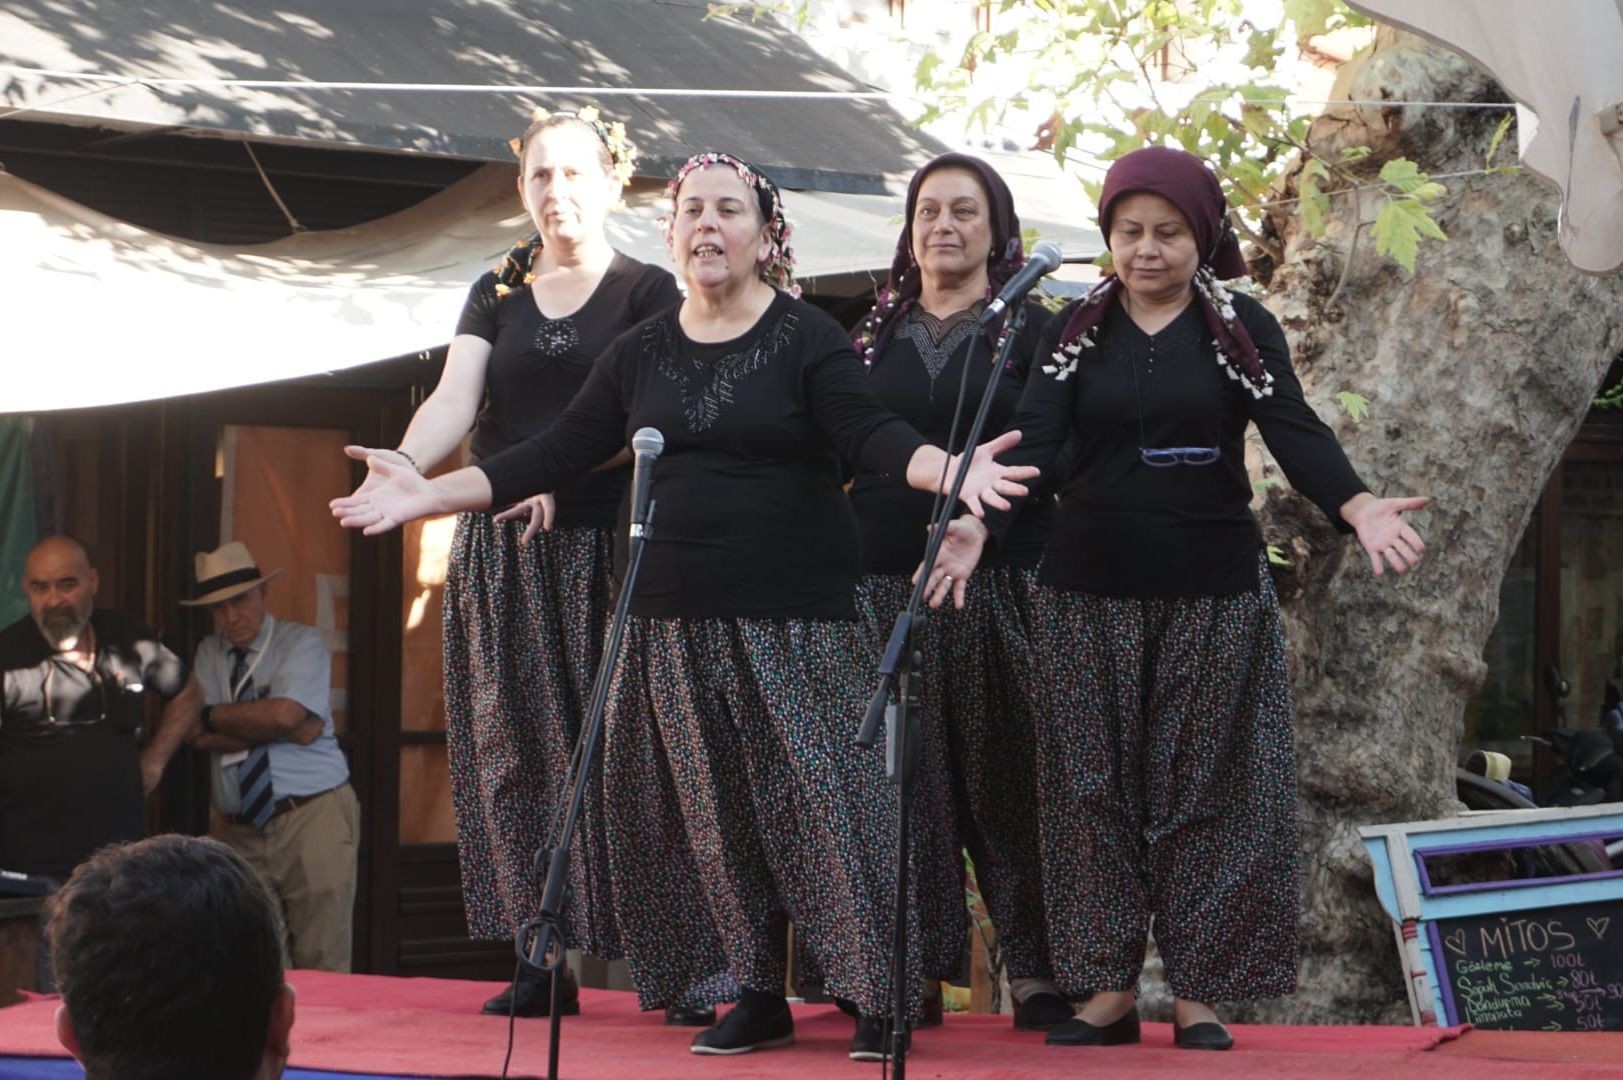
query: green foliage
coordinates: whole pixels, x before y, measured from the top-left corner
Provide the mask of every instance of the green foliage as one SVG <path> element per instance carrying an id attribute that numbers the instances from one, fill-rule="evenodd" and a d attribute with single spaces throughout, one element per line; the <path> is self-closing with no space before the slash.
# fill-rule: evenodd
<path id="1" fill-rule="evenodd" d="M 1306 161 L 1299 179 L 1298 192 L 1300 201 L 1298 210 L 1305 228 L 1313 237 L 1322 237 L 1325 232 L 1325 220 L 1329 210 L 1329 198 L 1319 187 L 1320 182 L 1329 180 L 1328 168 L 1317 157 Z"/>
<path id="2" fill-rule="evenodd" d="M 1594 398 L 1592 403 L 1594 408 L 1605 410 L 1616 410 L 1623 409 L 1623 376 L 1602 389 L 1600 394 Z"/>
<path id="3" fill-rule="evenodd" d="M 1369 403 L 1367 398 L 1355 392 L 1349 391 L 1341 391 L 1336 394 L 1336 398 L 1355 423 L 1360 422 L 1370 414 Z"/>
<path id="4" fill-rule="evenodd" d="M 1002 0 L 992 31 L 975 34 L 960 56 L 921 61 L 916 73 L 927 122 L 952 115 L 976 130 L 995 124 L 1012 109 L 1054 118 L 1044 125 L 1048 148 L 1063 167 L 1082 146 L 1106 162 L 1147 144 L 1181 147 L 1212 164 L 1246 234 L 1257 240 L 1264 212 L 1280 213 L 1289 203 L 1272 200 L 1299 164 L 1295 210 L 1308 235 L 1324 236 L 1336 198 L 1373 188 L 1387 199 L 1376 226 L 1378 248 L 1412 270 L 1421 240 L 1445 238 L 1428 208 L 1445 189 L 1404 158 L 1385 163 L 1378 180 L 1367 175 L 1368 147 L 1347 147 L 1331 160 L 1316 157 L 1305 141 L 1313 116 L 1290 109 L 1287 88 L 1275 82 L 1275 69 L 1286 44 L 1345 26 L 1368 24 L 1338 0 L 1285 0 L 1279 24 L 1259 27 L 1245 18 L 1242 0 Z M 1219 49 L 1236 49 L 1253 78 L 1207 85 L 1186 101 L 1161 78 L 1163 65 L 1187 69 L 1188 57 L 1209 55 Z M 1082 177 L 1090 198 L 1098 200 L 1098 176 Z"/>
<path id="5" fill-rule="evenodd" d="M 1516 113 L 1508 110 L 1496 129 L 1485 157 L 1484 167 L 1497 174 L 1516 171 L 1517 166 L 1494 166 L 1494 159 L 1504 139 L 1516 122 Z"/>
<path id="6" fill-rule="evenodd" d="M 1295 27 L 1299 41 L 1304 41 L 1313 36 L 1345 26 L 1368 25 L 1368 19 L 1348 9 L 1336 0 L 1284 0 L 1283 11 L 1285 20 Z"/>
<path id="7" fill-rule="evenodd" d="M 1430 214 L 1423 202 L 1413 197 L 1390 198 L 1378 214 L 1374 228 L 1378 254 L 1389 255 L 1404 268 L 1412 272 L 1415 268 L 1419 241 L 1422 236 L 1445 241 L 1446 235 Z"/>
<path id="8" fill-rule="evenodd" d="M 1283 549 L 1276 545 L 1270 544 L 1266 546 L 1266 553 L 1268 561 L 1271 565 L 1284 566 L 1292 566 L 1291 562 L 1286 556 Z"/>

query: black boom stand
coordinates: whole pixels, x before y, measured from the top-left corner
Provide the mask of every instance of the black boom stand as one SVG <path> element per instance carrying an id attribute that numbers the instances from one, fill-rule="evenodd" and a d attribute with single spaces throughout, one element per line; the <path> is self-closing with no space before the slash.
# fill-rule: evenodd
<path id="1" fill-rule="evenodd" d="M 914 636 L 925 625 L 924 600 L 933 567 L 967 475 L 974 449 L 979 443 L 996 389 L 1024 320 L 1023 304 L 1012 304 L 998 344 L 991 373 L 963 447 L 962 457 L 930 530 L 921 569 L 906 608 L 898 614 L 879 666 L 879 681 L 855 743 L 864 749 L 874 746 L 882 720 L 886 726 L 887 770 L 897 789 L 897 860 L 892 959 L 892 1003 L 890 1059 L 896 1080 L 905 1080 L 907 1041 L 907 917 L 909 906 L 909 811 L 912 794 L 911 783 L 916 767 L 918 726 L 911 685 L 915 668 L 922 665 L 922 655 L 915 649 Z M 896 701 L 890 704 L 893 685 Z"/>
<path id="2" fill-rule="evenodd" d="M 541 878 L 541 866 L 546 867 L 539 914 L 519 927 L 515 934 L 515 950 L 521 960 L 550 975 L 551 987 L 548 1080 L 557 1080 L 561 1032 L 562 1000 L 562 975 L 567 965 L 567 945 L 561 918 L 571 896 L 568 885 L 571 846 L 599 748 L 610 682 L 620 654 L 630 604 L 646 542 L 651 536 L 656 503 L 649 501 L 644 523 L 631 523 L 629 530 L 627 566 L 595 678 L 587 719 L 573 754 L 564 800 L 553 817 L 547 839 L 535 856 L 536 877 Z"/>

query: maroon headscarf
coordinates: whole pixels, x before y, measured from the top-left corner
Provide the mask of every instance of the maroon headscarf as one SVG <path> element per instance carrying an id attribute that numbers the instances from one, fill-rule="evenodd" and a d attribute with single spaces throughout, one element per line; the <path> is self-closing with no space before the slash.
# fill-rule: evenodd
<path id="1" fill-rule="evenodd" d="M 1192 284 L 1200 299 L 1206 323 L 1228 373 L 1258 398 L 1271 394 L 1272 377 L 1264 367 L 1254 342 L 1233 309 L 1231 295 L 1220 281 L 1249 275 L 1228 215 L 1228 205 L 1216 177 L 1200 159 L 1180 149 L 1152 146 L 1128 153 L 1111 164 L 1102 187 L 1099 206 L 1100 227 L 1108 243 L 1112 214 L 1119 199 L 1130 193 L 1149 192 L 1172 202 L 1188 222 L 1202 255 Z M 1063 379 L 1073 370 L 1082 347 L 1095 342 L 1097 329 L 1122 285 L 1113 272 L 1091 290 L 1066 322 L 1053 363 L 1043 369 Z"/>
<path id="2" fill-rule="evenodd" d="M 871 366 L 893 335 L 901 319 L 917 300 L 922 290 L 921 272 L 913 257 L 911 228 L 919 192 L 925 178 L 938 169 L 953 167 L 967 170 L 977 175 L 988 199 L 992 237 L 988 263 L 988 299 L 1025 263 L 1020 226 L 1011 193 L 1005 181 L 990 164 L 974 156 L 958 153 L 945 153 L 929 161 L 913 175 L 907 192 L 904 218 L 888 280 L 877 295 L 875 306 L 857 325 L 852 342 L 866 365 Z M 986 328 L 988 340 L 995 340 L 1002 330 L 1001 318 Z"/>

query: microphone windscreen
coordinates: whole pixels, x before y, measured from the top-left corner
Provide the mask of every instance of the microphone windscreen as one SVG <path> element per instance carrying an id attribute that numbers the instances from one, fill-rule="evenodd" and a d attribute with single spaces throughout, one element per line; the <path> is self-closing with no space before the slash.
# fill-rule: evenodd
<path id="1" fill-rule="evenodd" d="M 651 427 L 643 427 L 636 431 L 631 440 L 631 447 L 634 453 L 641 454 L 645 453 L 657 458 L 662 453 L 664 446 L 664 438 L 660 431 Z"/>
<path id="2" fill-rule="evenodd" d="M 1063 261 L 1063 255 L 1059 246 L 1054 242 L 1045 240 L 1035 244 L 1028 258 L 1028 262 L 1039 263 L 1045 267 L 1044 274 L 1051 273 L 1058 269 Z"/>

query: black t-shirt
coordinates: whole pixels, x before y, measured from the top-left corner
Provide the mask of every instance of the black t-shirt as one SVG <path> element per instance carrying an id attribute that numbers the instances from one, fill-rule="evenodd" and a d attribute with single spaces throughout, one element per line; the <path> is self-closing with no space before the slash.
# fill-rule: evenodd
<path id="1" fill-rule="evenodd" d="M 609 343 L 634 324 L 678 302 L 682 298 L 671 273 L 617 253 L 592 295 L 573 313 L 553 320 L 540 313 L 529 285 L 497 295 L 495 273 L 486 273 L 471 289 L 455 333 L 475 335 L 493 344 L 486 370 L 486 400 L 472 433 L 471 452 L 476 460 L 487 459 L 545 429 L 560 414 L 583 383 L 595 359 Z M 556 525 L 613 528 L 622 492 L 630 478 L 629 465 L 592 473 L 555 492 Z"/>
<path id="2" fill-rule="evenodd" d="M 0 868 L 62 879 L 91 852 L 108 843 L 141 838 L 146 833 L 137 745 L 143 718 L 142 694 L 150 690 L 172 697 L 185 681 L 184 663 L 144 626 L 112 610 L 94 610 L 91 619 L 96 649 L 93 673 L 55 655 L 31 618 L 25 617 L 0 632 Z"/>
<path id="3" fill-rule="evenodd" d="M 936 341 L 929 315 L 906 315 L 869 371 L 869 383 L 882 403 L 900 415 L 936 446 L 947 446 L 966 360 L 974 354 L 953 451 L 961 450 L 991 371 L 996 346 L 978 327 L 979 307 L 935 326 L 945 330 Z M 853 481 L 849 496 L 858 521 L 865 574 L 912 574 L 922 557 L 935 496 L 906 486 L 905 480 L 861 473 Z M 1015 412 L 1049 313 L 1038 303 L 1025 304 L 1025 323 L 1010 358 L 1010 366 L 997 382 L 982 441 L 1005 431 Z M 1003 541 L 987 550 L 982 565 L 1035 566 L 1043 554 L 1056 507 L 1051 496 L 1029 499 Z"/>
<path id="4" fill-rule="evenodd" d="M 1291 483 L 1343 531 L 1349 530 L 1337 512 L 1346 499 L 1366 490 L 1333 434 L 1306 403 L 1291 364 L 1285 335 L 1269 311 L 1256 299 L 1236 293 L 1233 304 L 1274 379 L 1273 394 L 1258 400 L 1220 365 L 1197 297 L 1176 319 L 1154 335 L 1146 335 L 1114 300 L 1099 329 L 1097 346 L 1083 349 L 1073 373 L 1063 381 L 1045 371 L 1074 303 L 1050 321 L 1013 425 L 1023 432 L 1023 442 L 1004 457 L 1008 463 L 1047 465 L 1070 434 L 1074 451 L 1040 578 L 1046 585 L 1111 596 L 1188 596 L 1233 594 L 1256 589 L 1261 535 L 1249 507 L 1253 493 L 1245 467 L 1243 435 L 1253 421 Z M 1139 448 L 1218 447 L 1221 455 L 1213 464 L 1157 467 L 1143 463 Z M 1010 526 L 1006 512 L 987 516 L 994 535 Z"/>
<path id="5" fill-rule="evenodd" d="M 868 471 L 899 476 L 924 439 L 876 400 L 846 335 L 828 314 L 780 293 L 748 332 L 729 342 L 696 344 L 683 333 L 674 307 L 626 333 L 599 358 L 578 397 L 547 432 L 479 465 L 489 477 L 497 504 L 568 480 L 610 454 L 642 426 L 656 427 L 666 438 L 652 488 L 657 510 L 632 604 L 634 614 L 652 617 L 732 617 L 855 618 L 852 592 L 860 566 L 855 520 L 841 486 L 844 458 Z M 616 538 L 623 561 L 624 529 Z"/>

